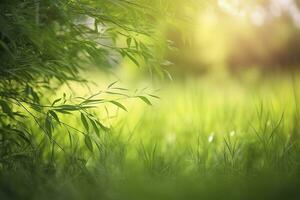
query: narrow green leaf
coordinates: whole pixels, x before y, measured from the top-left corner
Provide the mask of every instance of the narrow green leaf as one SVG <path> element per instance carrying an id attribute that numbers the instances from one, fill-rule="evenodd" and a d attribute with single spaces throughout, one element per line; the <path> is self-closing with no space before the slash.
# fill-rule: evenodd
<path id="1" fill-rule="evenodd" d="M 112 103 L 125 111 L 127 111 L 126 107 L 124 106 L 120 103 L 116 101 L 112 101 L 114 100 L 110 101 Z"/>
<path id="2" fill-rule="evenodd" d="M 60 98 L 55 100 L 54 100 L 51 106 L 53 106 L 62 99 Z"/>
<path id="3" fill-rule="evenodd" d="M 34 105 L 36 104 L 31 104 L 33 105 L 30 105 L 32 109 L 33 109 L 38 112 L 41 112 L 41 107 L 37 105 L 39 104 Z"/>
<path id="4" fill-rule="evenodd" d="M 128 91 L 128 89 L 119 87 L 113 87 L 112 89 L 126 91 Z"/>
<path id="5" fill-rule="evenodd" d="M 99 129 L 94 121 L 95 120 L 93 120 L 89 118 L 90 121 L 97 136 L 99 137 L 100 136 L 99 133 L 100 135 L 100 130 Z"/>
<path id="6" fill-rule="evenodd" d="M 147 98 L 144 96 L 136 96 L 139 98 L 147 104 L 150 105 L 152 105 L 148 98 Z"/>
<path id="7" fill-rule="evenodd" d="M 173 79 L 171 75 L 167 70 L 163 70 L 163 71 L 165 74 L 165 76 L 166 74 L 168 78 L 172 81 L 173 81 Z"/>
<path id="8" fill-rule="evenodd" d="M 147 94 L 150 96 L 154 98 L 160 99 L 160 97 L 152 94 Z"/>
<path id="9" fill-rule="evenodd" d="M 47 115 L 45 121 L 45 126 L 46 132 L 50 139 L 52 139 L 52 128 L 51 117 L 50 119 L 49 115 Z"/>
<path id="10" fill-rule="evenodd" d="M 86 99 L 88 100 L 84 100 L 81 104 L 85 104 L 94 103 L 99 103 L 105 100 L 103 99 Z"/>
<path id="11" fill-rule="evenodd" d="M 102 130 L 107 131 L 110 129 L 106 127 L 100 122 L 101 121 L 96 120 L 94 121 L 99 125 Z"/>
<path id="12" fill-rule="evenodd" d="M 71 148 L 73 147 L 73 141 L 71 133 L 68 128 L 67 130 L 69 138 L 69 140 Z"/>
<path id="13" fill-rule="evenodd" d="M 132 38 L 128 37 L 130 38 L 127 38 L 126 43 L 127 41 L 127 46 L 130 47 Z"/>
<path id="14" fill-rule="evenodd" d="M 93 152 L 93 147 L 91 139 L 89 136 L 90 135 L 85 135 L 85 139 L 84 139 L 86 147 L 92 152 Z"/>
<path id="15" fill-rule="evenodd" d="M 50 110 L 48 111 L 51 116 L 60 124 L 60 121 L 57 115 L 54 111 Z"/>
<path id="16" fill-rule="evenodd" d="M 0 100 L 0 105 L 2 109 L 3 112 L 9 116 L 13 118 L 13 113 L 11 109 L 6 101 Z"/>
<path id="17" fill-rule="evenodd" d="M 66 99 L 66 93 L 63 93 L 63 104 L 65 104 L 67 100 Z"/>
<path id="18" fill-rule="evenodd" d="M 11 131 L 17 133 L 18 136 L 23 139 L 26 143 L 30 144 L 31 143 L 30 139 L 27 137 L 27 133 L 26 135 L 25 132 L 22 131 L 17 129 L 10 129 Z"/>
<path id="19" fill-rule="evenodd" d="M 109 89 L 110 88 L 118 82 L 118 80 L 116 81 L 112 82 L 114 83 L 109 84 L 107 88 Z"/>
<path id="20" fill-rule="evenodd" d="M 135 47 L 138 51 L 139 47 L 138 42 L 135 38 L 134 40 L 135 44 Z"/>
<path id="21" fill-rule="evenodd" d="M 130 97 L 126 94 L 125 94 L 117 92 L 112 92 L 108 91 L 105 93 L 115 95 L 119 95 L 127 97 Z"/>
<path id="22" fill-rule="evenodd" d="M 100 32 L 98 30 L 98 20 L 96 18 L 94 21 L 94 29 L 96 33 Z"/>
<path id="23" fill-rule="evenodd" d="M 81 109 L 77 106 L 73 105 L 64 105 L 56 107 L 61 110 L 68 111 L 72 111 L 79 110 Z"/>
<path id="24" fill-rule="evenodd" d="M 73 114 L 70 112 L 66 111 L 62 109 L 55 109 L 56 112 L 59 112 L 65 114 Z"/>
<path id="25" fill-rule="evenodd" d="M 135 63 L 139 68 L 140 66 L 138 62 L 133 56 L 126 52 L 125 52 L 127 56 L 128 57 L 129 57 L 131 61 Z"/>
<path id="26" fill-rule="evenodd" d="M 89 125 L 86 119 L 86 118 L 82 112 L 81 115 L 81 120 L 84 126 L 88 133 L 89 129 Z"/>
<path id="27" fill-rule="evenodd" d="M 37 103 L 39 103 L 40 99 L 37 93 L 36 93 L 33 89 L 31 94 L 33 98 L 33 100 Z"/>

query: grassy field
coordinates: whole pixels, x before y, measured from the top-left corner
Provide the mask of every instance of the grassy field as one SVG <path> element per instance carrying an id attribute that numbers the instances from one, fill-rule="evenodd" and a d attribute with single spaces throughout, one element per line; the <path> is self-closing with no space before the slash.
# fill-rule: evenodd
<path id="1" fill-rule="evenodd" d="M 108 105 L 108 115 L 103 107 L 99 109 L 99 116 L 108 129 L 100 131 L 99 136 L 91 130 L 93 154 L 86 147 L 83 136 L 74 132 L 68 132 L 61 126 L 54 130 L 53 137 L 64 149 L 63 151 L 44 137 L 34 123 L 32 127 L 37 135 L 31 136 L 33 146 L 30 151 L 11 156 L 11 165 L 2 166 L 1 174 L 0 185 L 0 199 L 7 199 L 201 199 L 299 199 L 298 190 L 300 186 L 300 166 L 299 113 L 298 106 L 300 102 L 297 92 L 300 87 L 297 77 L 273 75 L 273 78 L 239 78 L 235 77 L 219 78 L 209 76 L 197 79 L 191 78 L 179 81 L 160 83 L 159 89 L 155 93 L 159 98 L 150 98 L 152 107 L 139 99 L 121 101 L 129 112 L 118 109 L 113 105 Z M 60 115 L 61 121 L 69 123 L 78 130 L 85 130 L 79 118 Z"/>
<path id="2" fill-rule="evenodd" d="M 95 200 L 99 199 L 112 200 L 205 200 L 224 199 L 233 200 L 300 199 L 300 64 L 300 0 L 216 0 L 212 1 L 190 0 L 26 0 L 19 1 L 1 0 L 0 8 L 0 200 L 22 199 L 27 200 Z"/>

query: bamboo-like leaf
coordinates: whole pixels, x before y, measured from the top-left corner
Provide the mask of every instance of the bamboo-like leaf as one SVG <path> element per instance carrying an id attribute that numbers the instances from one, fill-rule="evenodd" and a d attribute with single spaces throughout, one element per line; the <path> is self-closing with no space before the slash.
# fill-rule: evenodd
<path id="1" fill-rule="evenodd" d="M 51 116 L 60 124 L 60 121 L 57 115 L 54 111 L 50 110 L 48 111 Z"/>
<path id="2" fill-rule="evenodd" d="M 73 114 L 70 112 L 66 111 L 62 109 L 55 109 L 55 111 L 63 114 Z"/>
<path id="3" fill-rule="evenodd" d="M 130 38 L 127 38 L 126 43 L 127 41 L 127 46 L 130 47 L 132 38 L 128 37 Z"/>
<path id="4" fill-rule="evenodd" d="M 99 137 L 100 135 L 100 131 L 95 122 L 95 121 L 89 118 L 90 121 L 97 136 Z"/>
<path id="5" fill-rule="evenodd" d="M 128 91 L 128 89 L 119 87 L 113 87 L 112 89 L 126 91 Z"/>
<path id="6" fill-rule="evenodd" d="M 87 131 L 88 133 L 89 131 L 89 125 L 84 114 L 82 112 L 81 115 L 81 120 L 84 126 Z"/>
<path id="7" fill-rule="evenodd" d="M 49 115 L 47 115 L 45 121 L 45 129 L 47 134 L 50 139 L 52 139 L 52 128 L 51 117 L 50 119 Z"/>
<path id="8" fill-rule="evenodd" d="M 96 120 L 94 121 L 99 125 L 102 130 L 107 131 L 110 129 L 108 128 L 101 123 L 100 121 Z"/>
<path id="9" fill-rule="evenodd" d="M 127 97 L 130 97 L 126 94 L 125 94 L 117 92 L 113 92 L 107 91 L 106 93 L 108 94 L 119 95 Z"/>
<path id="10" fill-rule="evenodd" d="M 135 47 L 138 51 L 139 48 L 138 41 L 135 39 L 134 38 Z"/>
<path id="11" fill-rule="evenodd" d="M 100 32 L 98 30 L 98 20 L 96 18 L 94 21 L 94 28 L 96 33 Z"/>
<path id="12" fill-rule="evenodd" d="M 92 141 L 89 135 L 85 135 L 84 141 L 87 148 L 92 152 L 93 152 L 93 148 Z"/>
<path id="13" fill-rule="evenodd" d="M 139 63 L 138 62 L 133 56 L 126 52 L 125 53 L 127 56 L 132 62 L 136 64 L 136 66 L 140 67 Z"/>
<path id="14" fill-rule="evenodd" d="M 64 105 L 60 106 L 56 106 L 58 107 L 54 110 L 58 109 L 66 111 L 75 111 L 80 109 L 78 106 L 74 105 Z"/>
<path id="15" fill-rule="evenodd" d="M 114 100 L 110 101 L 111 103 L 117 106 L 125 111 L 127 111 L 126 107 L 120 103 L 116 101 L 112 101 Z"/>
<path id="16" fill-rule="evenodd" d="M 136 96 L 139 98 L 147 104 L 150 105 L 152 105 L 148 98 L 147 98 L 144 96 Z"/>
<path id="17" fill-rule="evenodd" d="M 163 70 L 164 74 L 167 75 L 168 78 L 172 81 L 173 81 L 173 79 L 171 75 L 167 70 Z"/>
<path id="18" fill-rule="evenodd" d="M 157 99 L 160 99 L 160 97 L 152 94 L 147 94 L 150 96 Z"/>
<path id="19" fill-rule="evenodd" d="M 58 102 L 62 99 L 61 98 L 57 98 L 59 99 L 54 100 L 52 104 L 50 105 L 53 106 Z"/>
<path id="20" fill-rule="evenodd" d="M 8 115 L 8 116 L 13 118 L 13 113 L 10 107 L 6 101 L 0 100 L 0 105 L 2 109 L 3 112 Z"/>
<path id="21" fill-rule="evenodd" d="M 39 103 L 40 99 L 37 93 L 32 89 L 31 93 L 32 92 L 31 94 L 33 98 L 33 100 L 37 103 Z"/>
<path id="22" fill-rule="evenodd" d="M 81 104 L 95 103 L 99 103 L 104 101 L 106 99 L 86 99 L 88 100 L 84 100 Z"/>
<path id="23" fill-rule="evenodd" d="M 118 82 L 118 80 L 116 81 L 112 82 L 114 83 L 109 84 L 107 88 L 109 89 L 110 88 Z"/>

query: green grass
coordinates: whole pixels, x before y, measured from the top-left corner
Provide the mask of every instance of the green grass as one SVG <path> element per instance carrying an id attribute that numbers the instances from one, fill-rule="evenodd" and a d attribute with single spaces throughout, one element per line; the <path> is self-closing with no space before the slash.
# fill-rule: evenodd
<path id="1" fill-rule="evenodd" d="M 123 102 L 127 108 L 127 112 L 110 107 L 110 115 L 118 116 L 108 119 L 103 109 L 99 114 L 106 126 L 112 126 L 109 131 L 100 131 L 99 137 L 93 133 L 93 153 L 90 152 L 84 143 L 82 135 L 74 132 L 70 133 L 72 139 L 63 127 L 57 127 L 52 136 L 64 147 L 64 151 L 49 142 L 33 124 L 36 134 L 32 136 L 33 151 L 25 155 L 12 155 L 10 165 L 1 166 L 0 191 L 0 199 L 297 199 L 300 180 L 299 112 L 297 108 L 299 101 L 297 93 L 300 84 L 296 79 L 283 76 L 268 79 L 226 78 L 217 78 L 207 77 L 160 84 L 161 89 L 157 93 L 160 99 L 151 99 L 152 107 L 137 99 Z M 85 130 L 78 117 L 60 116 L 62 121 L 70 123 L 79 130 Z"/>

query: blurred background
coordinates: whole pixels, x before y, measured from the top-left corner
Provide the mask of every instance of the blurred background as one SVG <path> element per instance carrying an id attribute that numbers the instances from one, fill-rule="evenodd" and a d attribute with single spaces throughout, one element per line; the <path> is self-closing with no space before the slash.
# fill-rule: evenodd
<path id="1" fill-rule="evenodd" d="M 210 71 L 219 71 L 225 69 L 233 72 L 255 68 L 268 71 L 276 69 L 285 70 L 299 67 L 300 57 L 300 39 L 299 35 L 300 21 L 300 16 L 299 1 L 293 0 L 258 0 L 252 1 L 230 0 L 217 0 L 214 4 L 204 5 L 200 13 L 192 17 L 193 24 L 191 28 L 182 32 L 174 31 L 171 26 L 167 31 L 167 37 L 174 41 L 174 46 L 179 50 L 176 52 L 167 52 L 168 59 L 175 64 L 174 71 L 182 73 L 190 73 L 198 75 Z M 189 34 L 190 42 L 182 39 L 187 38 L 184 34 Z"/>
<path id="2" fill-rule="evenodd" d="M 169 5 L 174 7 L 174 21 L 164 21 L 163 18 L 157 28 L 163 30 L 163 37 L 168 40 L 171 47 L 163 50 L 161 48 L 157 50 L 158 54 L 164 52 L 165 58 L 168 62 L 163 64 L 166 70 L 170 72 L 172 76 L 176 77 L 193 76 L 200 76 L 208 73 L 221 74 L 230 72 L 236 74 L 247 71 L 257 71 L 264 74 L 275 71 L 288 71 L 299 68 L 300 58 L 300 1 L 293 0 L 216 0 L 208 3 L 204 1 L 179 1 L 174 5 Z"/>

